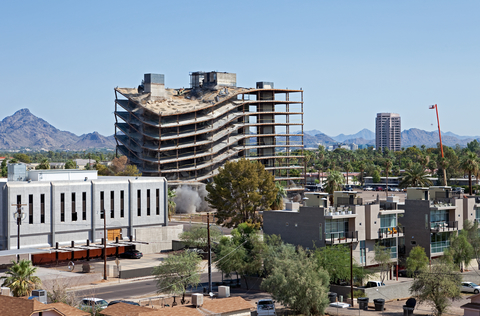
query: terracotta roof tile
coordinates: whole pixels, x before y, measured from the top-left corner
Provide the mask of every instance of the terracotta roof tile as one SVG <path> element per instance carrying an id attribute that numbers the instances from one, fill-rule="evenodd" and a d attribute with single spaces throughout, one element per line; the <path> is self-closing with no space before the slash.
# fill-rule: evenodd
<path id="1" fill-rule="evenodd" d="M 150 313 L 156 311 L 151 308 L 133 305 L 125 303 L 118 303 L 108 307 L 99 313 L 106 316 L 122 316 L 126 315 L 131 316 L 147 316 L 149 312 Z"/>
<path id="2" fill-rule="evenodd" d="M 0 315 L 19 316 L 31 316 L 34 312 L 45 311 L 55 311 L 58 315 L 65 316 L 69 316 L 55 310 L 54 307 L 41 303 L 35 300 L 30 300 L 22 298 L 15 297 L 5 296 L 0 295 Z"/>
<path id="3" fill-rule="evenodd" d="M 204 299 L 204 303 L 202 309 L 215 313 L 227 313 L 236 311 L 247 310 L 254 308 L 252 304 L 240 297 L 228 297 L 230 298 L 212 299 Z"/>
<path id="4" fill-rule="evenodd" d="M 88 312 L 83 311 L 79 309 L 68 305 L 64 303 L 52 303 L 47 305 L 52 307 L 59 311 L 67 316 L 89 316 L 92 315 Z"/>

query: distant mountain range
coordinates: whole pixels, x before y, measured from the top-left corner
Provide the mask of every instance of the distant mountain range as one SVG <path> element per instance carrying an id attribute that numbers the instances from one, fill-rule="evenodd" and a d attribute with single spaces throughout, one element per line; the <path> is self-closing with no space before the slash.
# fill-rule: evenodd
<path id="1" fill-rule="evenodd" d="M 27 109 L 22 109 L 9 116 L 5 117 L 0 123 L 0 150 L 12 150 L 26 148 L 33 150 L 69 150 L 106 149 L 114 149 L 116 145 L 113 135 L 106 137 L 96 132 L 85 134 L 79 136 L 67 131 L 61 131 L 42 119 L 34 115 Z M 356 134 L 346 135 L 342 134 L 335 136 L 329 136 L 318 130 L 314 130 L 304 131 L 304 141 L 305 147 L 318 147 L 319 144 L 326 145 L 331 145 L 339 143 L 344 143 L 349 144 L 354 143 L 359 145 L 364 144 L 375 145 L 375 133 L 367 129 L 363 129 Z M 439 140 L 437 131 L 430 132 L 413 128 L 401 132 L 402 142 L 402 147 L 418 146 L 425 145 L 428 147 L 435 147 Z M 460 136 L 450 132 L 442 133 L 442 138 L 444 145 L 451 146 L 459 145 L 464 146 L 475 139 L 480 139 L 480 136 Z M 293 140 L 300 140 L 300 137 L 293 137 Z"/>
<path id="2" fill-rule="evenodd" d="M 318 147 L 318 145 L 331 145 L 339 143 L 351 144 L 354 143 L 358 145 L 364 144 L 375 145 L 375 133 L 367 129 L 364 129 L 355 134 L 347 135 L 342 134 L 335 136 L 329 136 L 318 130 L 314 130 L 304 131 L 304 139 L 305 147 Z M 435 147 L 439 141 L 438 132 L 434 131 L 430 132 L 414 128 L 402 131 L 401 135 L 402 147 L 410 147 L 415 145 L 419 148 L 422 144 L 428 147 Z M 457 144 L 463 147 L 475 139 L 480 140 L 480 136 L 460 136 L 450 132 L 442 132 L 442 141 L 444 145 L 453 147 Z"/>
<path id="3" fill-rule="evenodd" d="M 44 120 L 34 115 L 27 109 L 22 109 L 9 116 L 5 117 L 0 123 L 0 150 L 11 150 L 24 148 L 28 148 L 32 150 L 82 150 L 98 148 L 114 149 L 116 144 L 113 136 L 105 137 L 96 132 L 85 134 L 79 136 L 67 131 L 62 131 L 56 128 Z"/>

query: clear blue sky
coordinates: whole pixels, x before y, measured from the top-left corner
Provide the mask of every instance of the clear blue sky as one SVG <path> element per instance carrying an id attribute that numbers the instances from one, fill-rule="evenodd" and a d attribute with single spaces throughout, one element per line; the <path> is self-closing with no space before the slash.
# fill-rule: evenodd
<path id="1" fill-rule="evenodd" d="M 218 70 L 237 73 L 237 86 L 253 87 L 256 81 L 273 81 L 276 87 L 303 88 L 305 92 L 305 130 L 317 129 L 329 135 L 356 133 L 364 127 L 374 131 L 374 120 L 377 112 L 394 112 L 402 115 L 402 129 L 417 128 L 434 131 L 436 123 L 434 111 L 428 109 L 428 105 L 438 103 L 442 129 L 462 135 L 478 135 L 480 88 L 480 1 L 434 1 L 74 1 L 1 1 L 0 6 L 0 64 L 1 118 L 12 114 L 19 109 L 27 108 L 59 129 L 70 131 L 78 135 L 95 131 L 107 136 L 114 133 L 114 87 L 137 87 L 146 72 L 165 74 L 166 86 L 176 88 L 189 86 L 189 72 Z"/>

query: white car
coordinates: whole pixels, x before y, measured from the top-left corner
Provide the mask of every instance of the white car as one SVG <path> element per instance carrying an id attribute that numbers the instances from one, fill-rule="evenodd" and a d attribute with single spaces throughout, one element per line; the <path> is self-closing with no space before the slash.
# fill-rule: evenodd
<path id="1" fill-rule="evenodd" d="M 275 301 L 274 301 L 270 299 L 260 299 L 257 303 L 256 301 L 257 307 L 257 315 L 260 316 L 276 315 L 275 306 Z"/>
<path id="2" fill-rule="evenodd" d="M 108 307 L 108 303 L 106 300 L 98 298 L 83 298 L 80 303 L 80 309 L 84 310 L 88 310 L 94 307 L 94 306 L 102 310 Z"/>
<path id="3" fill-rule="evenodd" d="M 462 291 L 460 292 L 468 292 L 472 293 L 477 294 L 480 292 L 480 286 L 472 282 L 462 282 L 460 290 Z"/>

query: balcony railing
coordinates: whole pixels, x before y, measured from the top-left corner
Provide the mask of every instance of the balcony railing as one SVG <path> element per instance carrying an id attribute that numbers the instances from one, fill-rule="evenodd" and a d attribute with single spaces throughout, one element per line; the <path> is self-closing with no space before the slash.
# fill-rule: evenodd
<path id="1" fill-rule="evenodd" d="M 325 234 L 325 239 L 326 243 L 335 244 L 358 242 L 358 231 L 349 231 L 347 232 L 326 233 Z"/>
<path id="2" fill-rule="evenodd" d="M 458 230 L 458 221 L 441 221 L 437 222 L 432 222 L 430 223 L 431 229 L 431 231 L 439 232 L 442 231 L 449 231 Z"/>
<path id="3" fill-rule="evenodd" d="M 395 227 L 381 228 L 378 231 L 378 238 L 381 239 L 385 238 L 402 237 L 404 236 L 404 227 L 396 226 Z"/>
<path id="4" fill-rule="evenodd" d="M 354 199 L 347 197 L 337 197 L 336 201 L 338 205 L 363 205 L 363 199 L 361 198 L 352 198 Z"/>

